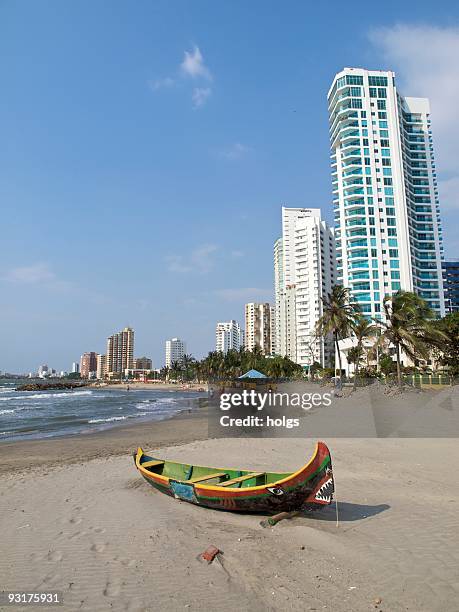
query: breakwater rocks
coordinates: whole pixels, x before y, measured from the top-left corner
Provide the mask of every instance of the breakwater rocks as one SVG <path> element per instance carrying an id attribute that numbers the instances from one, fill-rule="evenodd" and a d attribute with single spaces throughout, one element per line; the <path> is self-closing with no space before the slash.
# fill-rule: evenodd
<path id="1" fill-rule="evenodd" d="M 16 391 L 31 391 L 54 390 L 60 390 L 73 389 L 87 386 L 89 383 L 75 382 L 39 382 L 35 383 L 30 383 L 21 385 L 16 387 Z"/>

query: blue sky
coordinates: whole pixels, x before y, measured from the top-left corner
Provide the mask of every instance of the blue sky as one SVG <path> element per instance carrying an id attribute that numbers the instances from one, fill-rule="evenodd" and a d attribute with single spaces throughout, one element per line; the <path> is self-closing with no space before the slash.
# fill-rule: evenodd
<path id="1" fill-rule="evenodd" d="M 459 11 L 454 3 L 442 3 L 442 11 L 430 2 L 417 2 L 415 12 L 409 3 L 385 2 L 382 10 L 372 3 L 354 2 L 352 11 L 341 11 L 338 3 L 251 1 L 214 2 L 144 1 L 0 1 L 0 75 L 3 93 L 0 99 L 0 179 L 1 225 L 0 314 L 1 370 L 29 372 L 43 363 L 66 370 L 86 349 L 104 353 L 106 336 L 130 324 L 136 331 L 136 353 L 153 356 L 155 367 L 163 364 L 165 339 L 177 335 L 187 341 L 189 351 L 199 357 L 214 347 L 215 321 L 235 318 L 242 322 L 245 301 L 272 299 L 272 245 L 280 232 L 280 205 L 321 207 L 325 218 L 331 219 L 331 204 L 326 94 L 334 74 L 346 65 L 396 70 L 402 94 L 430 96 L 445 232 L 446 256 L 459 257 L 457 232 L 459 179 L 457 101 L 459 93 Z"/>

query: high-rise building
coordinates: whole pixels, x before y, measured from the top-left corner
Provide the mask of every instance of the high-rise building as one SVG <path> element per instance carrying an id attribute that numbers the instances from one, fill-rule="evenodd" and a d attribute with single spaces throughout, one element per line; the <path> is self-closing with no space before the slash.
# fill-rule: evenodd
<path id="1" fill-rule="evenodd" d="M 283 349 L 281 340 L 283 336 L 281 329 L 282 320 L 281 316 L 282 300 L 284 296 L 283 260 L 283 241 L 281 237 L 274 243 L 274 278 L 275 300 L 274 308 L 275 310 L 274 320 L 275 332 L 275 345 L 274 349 L 275 354 L 286 354 Z"/>
<path id="2" fill-rule="evenodd" d="M 95 373 L 97 370 L 97 353 L 93 352 L 86 352 L 81 356 L 80 363 L 80 372 L 81 378 L 89 378 L 91 373 Z"/>
<path id="3" fill-rule="evenodd" d="M 49 365 L 44 364 L 42 365 L 40 365 L 38 369 L 38 376 L 43 378 L 49 375 L 50 374 L 50 370 L 48 366 Z"/>
<path id="4" fill-rule="evenodd" d="M 80 364 L 77 362 L 73 362 L 72 365 L 72 373 L 79 373 L 80 371 Z"/>
<path id="5" fill-rule="evenodd" d="M 275 334 L 274 308 L 268 303 L 249 303 L 245 305 L 245 346 L 247 350 L 252 351 L 258 346 L 261 350 L 264 355 L 269 355 L 274 352 Z"/>
<path id="6" fill-rule="evenodd" d="M 108 376 L 114 373 L 123 373 L 125 369 L 133 369 L 134 341 L 134 329 L 127 327 L 121 331 L 111 336 L 107 340 L 106 363 L 106 371 Z"/>
<path id="7" fill-rule="evenodd" d="M 100 354 L 98 354 L 97 357 L 96 371 L 96 375 L 97 379 L 103 380 L 106 377 L 107 373 L 107 362 L 106 355 Z"/>
<path id="8" fill-rule="evenodd" d="M 282 207 L 282 238 L 276 241 L 274 248 L 274 261 L 276 304 L 276 353 L 289 358 L 303 366 L 309 366 L 316 361 L 324 366 L 329 365 L 332 357 L 332 346 L 329 339 L 317 338 L 315 332 L 316 323 L 323 313 L 322 298 L 330 291 L 336 280 L 333 231 L 321 218 L 320 209 L 306 208 L 290 208 Z"/>
<path id="9" fill-rule="evenodd" d="M 239 350 L 244 344 L 243 331 L 238 323 L 234 320 L 229 320 L 231 321 L 217 323 L 216 330 L 216 351 L 226 353 L 230 350 Z"/>
<path id="10" fill-rule="evenodd" d="M 139 357 L 135 358 L 134 363 L 134 369 L 141 370 L 152 370 L 152 359 L 144 356 L 143 357 Z"/>
<path id="11" fill-rule="evenodd" d="M 166 341 L 165 352 L 165 359 L 166 367 L 171 367 L 172 363 L 177 362 L 181 362 L 186 352 L 186 343 L 178 338 L 173 338 Z"/>
<path id="12" fill-rule="evenodd" d="M 429 101 L 423 98 L 403 97 L 397 92 L 394 72 L 373 71 L 357 68 L 346 68 L 335 76 L 328 94 L 333 194 L 335 217 L 338 282 L 347 287 L 366 315 L 377 318 L 383 317 L 382 300 L 400 289 L 417 292 L 439 316 L 445 314 L 441 262 L 443 252 L 437 182 L 433 149 Z"/>
<path id="13" fill-rule="evenodd" d="M 443 281 L 445 300 L 445 309 L 448 314 L 455 312 L 459 312 L 459 259 L 454 260 L 442 261 L 443 273 Z"/>

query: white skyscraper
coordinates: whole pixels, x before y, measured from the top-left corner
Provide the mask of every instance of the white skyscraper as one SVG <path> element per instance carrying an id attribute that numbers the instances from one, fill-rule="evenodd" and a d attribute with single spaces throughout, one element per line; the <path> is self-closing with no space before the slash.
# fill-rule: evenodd
<path id="1" fill-rule="evenodd" d="M 239 350 L 244 344 L 243 331 L 238 323 L 234 320 L 229 320 L 231 321 L 217 323 L 216 330 L 216 351 L 226 353 L 230 350 Z"/>
<path id="2" fill-rule="evenodd" d="M 338 282 L 347 287 L 366 315 L 377 318 L 382 318 L 384 297 L 400 289 L 417 292 L 439 316 L 444 314 L 444 303 L 441 264 L 443 250 L 436 174 L 433 150 L 429 103 L 427 99 L 402 97 L 396 90 L 394 72 L 370 71 L 358 68 L 346 68 L 335 76 L 328 95 L 332 160 L 332 176 L 335 216 Z"/>
<path id="3" fill-rule="evenodd" d="M 315 337 L 315 326 L 323 311 L 321 298 L 330 291 L 336 280 L 333 231 L 321 218 L 320 209 L 298 208 L 288 208 L 282 207 L 282 238 L 276 241 L 274 249 L 276 306 L 276 352 L 304 366 L 311 365 L 315 360 L 323 365 L 328 365 L 332 356 L 332 348 L 327 339 L 325 343 Z"/>
<path id="4" fill-rule="evenodd" d="M 173 338 L 166 341 L 165 354 L 165 359 L 166 367 L 171 367 L 172 363 L 181 361 L 186 352 L 186 346 L 184 342 L 178 338 Z"/>

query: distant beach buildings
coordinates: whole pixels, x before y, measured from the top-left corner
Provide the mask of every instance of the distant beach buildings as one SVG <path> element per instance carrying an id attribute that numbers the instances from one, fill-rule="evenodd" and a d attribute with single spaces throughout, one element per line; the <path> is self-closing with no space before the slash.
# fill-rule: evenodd
<path id="1" fill-rule="evenodd" d="M 77 362 L 73 362 L 71 372 L 74 374 L 76 374 L 80 372 L 80 364 Z"/>
<path id="2" fill-rule="evenodd" d="M 152 370 L 152 359 L 145 356 L 141 356 L 143 357 L 138 357 L 134 359 L 134 369 L 139 370 Z"/>
<path id="3" fill-rule="evenodd" d="M 97 356 L 97 360 L 96 375 L 97 379 L 103 379 L 106 377 L 107 373 L 107 362 L 106 355 L 102 354 L 98 354 Z"/>
<path id="4" fill-rule="evenodd" d="M 86 352 L 81 356 L 80 363 L 80 374 L 81 378 L 90 378 L 94 376 L 97 370 L 97 358 L 98 356 L 96 352 Z"/>
<path id="5" fill-rule="evenodd" d="M 328 106 L 332 155 L 331 160 L 338 283 L 350 288 L 353 299 L 357 301 L 365 315 L 377 319 L 383 318 L 383 298 L 400 290 L 413 291 L 422 297 L 439 317 L 445 314 L 441 261 L 443 253 L 437 180 L 433 148 L 429 101 L 424 98 L 403 97 L 397 91 L 394 73 L 389 71 L 372 71 L 359 68 L 346 68 L 335 76 L 328 94 Z"/>
<path id="6" fill-rule="evenodd" d="M 268 303 L 259 303 L 253 302 L 245 305 L 245 348 L 252 352 L 257 346 L 264 355 L 270 355 L 274 353 L 275 336 L 274 307 Z"/>
<path id="7" fill-rule="evenodd" d="M 166 341 L 165 346 L 165 364 L 169 369 L 174 362 L 181 362 L 186 352 L 186 346 L 185 342 L 178 338 L 173 338 Z"/>
<path id="8" fill-rule="evenodd" d="M 221 352 L 226 354 L 229 350 L 238 350 L 244 346 L 244 332 L 235 320 L 229 320 L 231 321 L 217 323 L 216 330 L 216 351 Z"/>
<path id="9" fill-rule="evenodd" d="M 124 373 L 125 369 L 133 369 L 134 361 L 134 329 L 127 327 L 121 331 L 110 336 L 107 340 L 106 365 L 106 373 L 108 377 Z"/>
<path id="10" fill-rule="evenodd" d="M 45 364 L 41 365 L 40 365 L 38 369 L 38 376 L 43 378 L 47 376 L 51 373 L 50 368 Z"/>

